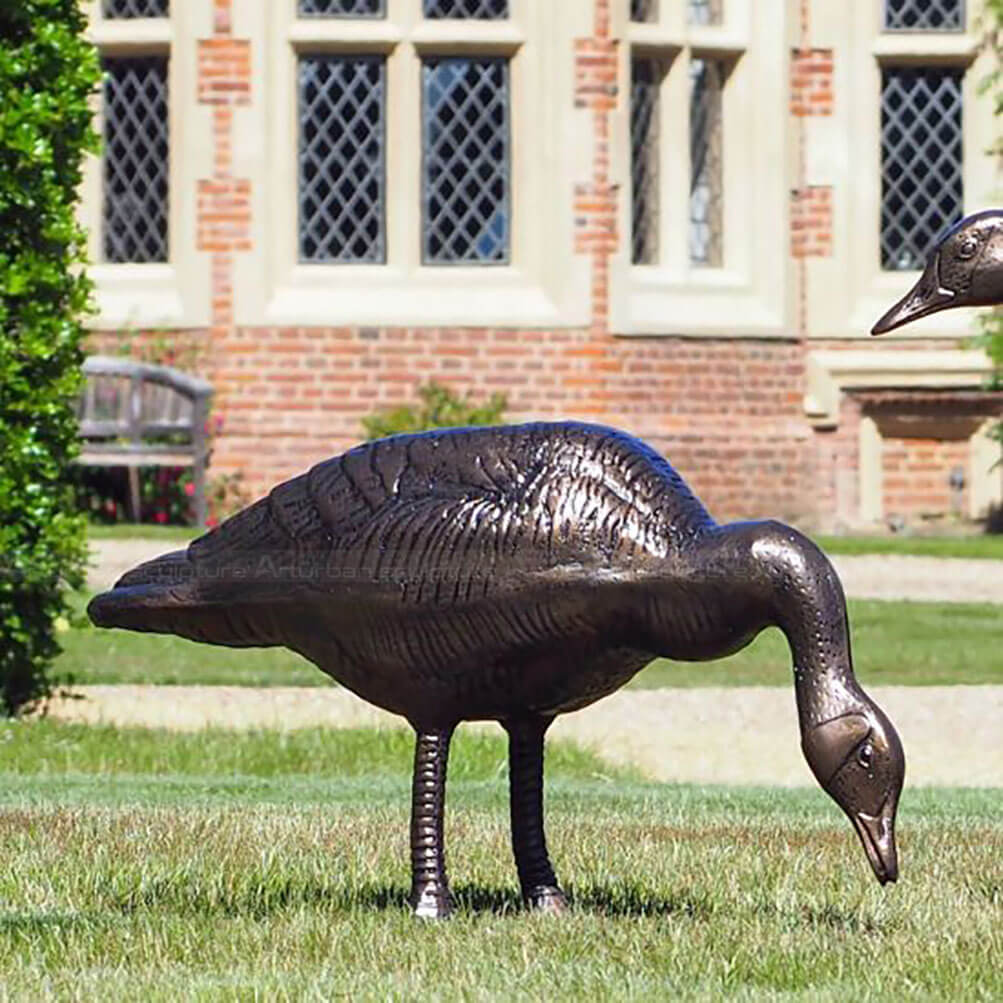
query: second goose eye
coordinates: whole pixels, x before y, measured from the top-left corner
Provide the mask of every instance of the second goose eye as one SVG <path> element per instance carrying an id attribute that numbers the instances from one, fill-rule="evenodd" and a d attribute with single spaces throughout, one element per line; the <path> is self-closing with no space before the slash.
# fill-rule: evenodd
<path id="1" fill-rule="evenodd" d="M 967 237 L 961 244 L 958 251 L 958 256 L 962 259 L 969 259 L 975 254 L 978 247 L 978 241 L 973 237 Z"/>
<path id="2" fill-rule="evenodd" d="M 871 745 L 868 743 L 861 747 L 857 756 L 858 763 L 865 769 L 870 769 L 873 761 L 873 751 Z"/>

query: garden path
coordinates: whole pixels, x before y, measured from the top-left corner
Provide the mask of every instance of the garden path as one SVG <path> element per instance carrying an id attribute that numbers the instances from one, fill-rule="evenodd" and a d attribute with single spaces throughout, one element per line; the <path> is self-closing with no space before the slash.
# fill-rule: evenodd
<path id="1" fill-rule="evenodd" d="M 549 735 L 571 740 L 591 748 L 611 762 L 633 764 L 654 780 L 687 782 L 797 786 L 815 783 L 800 753 L 793 691 L 785 688 L 749 687 L 640 690 L 622 690 L 579 712 L 559 717 Z M 49 715 L 60 720 L 196 730 L 208 726 L 229 728 L 406 726 L 402 719 L 376 709 L 342 688 L 170 687 L 167 699 L 164 686 L 78 686 L 79 699 L 59 697 L 50 704 Z M 908 785 L 1003 786 L 1003 686 L 958 686 L 950 687 L 875 687 L 870 692 L 896 723 L 908 756 Z"/>

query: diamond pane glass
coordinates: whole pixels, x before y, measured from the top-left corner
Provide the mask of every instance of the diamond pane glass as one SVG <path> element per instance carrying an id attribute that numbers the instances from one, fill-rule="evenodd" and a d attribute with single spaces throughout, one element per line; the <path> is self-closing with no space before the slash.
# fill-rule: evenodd
<path id="1" fill-rule="evenodd" d="M 509 16 L 508 0 L 423 0 L 423 11 L 425 18 L 432 19 L 478 19 L 483 20 L 504 19 Z"/>
<path id="2" fill-rule="evenodd" d="M 423 63 L 423 258 L 426 263 L 443 264 L 462 263 L 505 264 L 509 258 L 511 214 L 510 183 L 509 67 L 506 58 L 434 58 Z"/>
<path id="3" fill-rule="evenodd" d="M 131 18 L 153 18 L 169 16 L 169 0 L 102 0 L 102 13 L 104 18 L 108 19 Z"/>
<path id="4" fill-rule="evenodd" d="M 939 31 L 963 31 L 965 26 L 965 9 L 964 0 L 884 0 L 884 26 L 886 30 Z"/>
<path id="5" fill-rule="evenodd" d="M 659 93 L 663 72 L 661 61 L 651 57 L 635 57 L 632 62 L 630 103 L 631 127 L 631 156 L 632 262 L 636 264 L 656 263 L 658 256 L 659 195 L 658 191 L 659 173 L 658 139 Z"/>
<path id="6" fill-rule="evenodd" d="M 347 18 L 385 18 L 385 0 L 299 0 L 297 9 L 300 16 Z"/>
<path id="7" fill-rule="evenodd" d="M 933 67 L 888 67 L 883 71 L 881 113 L 882 198 L 881 203 L 881 264 L 886 270 L 908 270 L 921 268 L 942 229 L 962 215 L 963 197 L 962 166 L 962 70 Z"/>
<path id="8" fill-rule="evenodd" d="M 689 23 L 697 25 L 720 25 L 723 20 L 723 0 L 688 0 L 688 17 Z"/>
<path id="9" fill-rule="evenodd" d="M 103 252 L 105 260 L 111 262 L 162 262 L 168 259 L 168 201 L 169 155 L 167 57 L 162 56 L 136 58 L 108 58 L 104 60 L 103 108 L 104 128 L 103 185 Z"/>
<path id="10" fill-rule="evenodd" d="M 722 91 L 725 74 L 724 64 L 716 60 L 692 59 L 690 65 L 690 150 L 689 251 L 691 264 L 718 266 L 722 263 L 723 221 Z"/>
<path id="11" fill-rule="evenodd" d="M 385 262 L 385 124 L 386 62 L 382 56 L 309 55 L 299 60 L 299 241 L 301 262 Z"/>
<path id="12" fill-rule="evenodd" d="M 630 20 L 636 22 L 654 22 L 658 20 L 658 0 L 631 0 L 630 7 Z"/>

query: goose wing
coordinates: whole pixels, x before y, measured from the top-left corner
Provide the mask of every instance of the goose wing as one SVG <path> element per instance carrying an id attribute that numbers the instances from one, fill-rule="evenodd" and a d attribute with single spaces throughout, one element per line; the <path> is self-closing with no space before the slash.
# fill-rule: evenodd
<path id="1" fill-rule="evenodd" d="M 399 436 L 360 446 L 276 487 L 266 496 L 181 551 L 133 569 L 91 607 L 92 618 L 110 625 L 177 632 L 180 622 L 204 624 L 197 639 L 236 644 L 213 636 L 215 619 L 231 619 L 238 626 L 222 632 L 228 637 L 255 637 L 255 643 L 282 643 L 276 619 L 267 609 L 332 601 L 369 604 L 437 604 L 516 592 L 556 567 L 614 566 L 625 551 L 665 549 L 659 508 L 666 486 L 665 471 L 651 471 L 655 460 L 665 466 L 695 525 L 707 521 L 706 514 L 665 461 L 613 432 L 584 426 L 528 425 Z M 576 436 L 588 439 L 563 452 L 554 447 Z"/>

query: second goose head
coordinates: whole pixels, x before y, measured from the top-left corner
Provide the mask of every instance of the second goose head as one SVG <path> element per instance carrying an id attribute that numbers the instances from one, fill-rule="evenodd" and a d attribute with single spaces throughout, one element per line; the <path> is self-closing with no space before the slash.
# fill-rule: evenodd
<path id="1" fill-rule="evenodd" d="M 1003 210 L 995 209 L 980 212 L 966 217 L 949 229 L 931 253 L 925 268 L 915 285 L 875 323 L 871 331 L 874 335 L 883 334 L 918 319 L 946 309 L 964 306 L 987 306 L 1003 302 Z"/>

